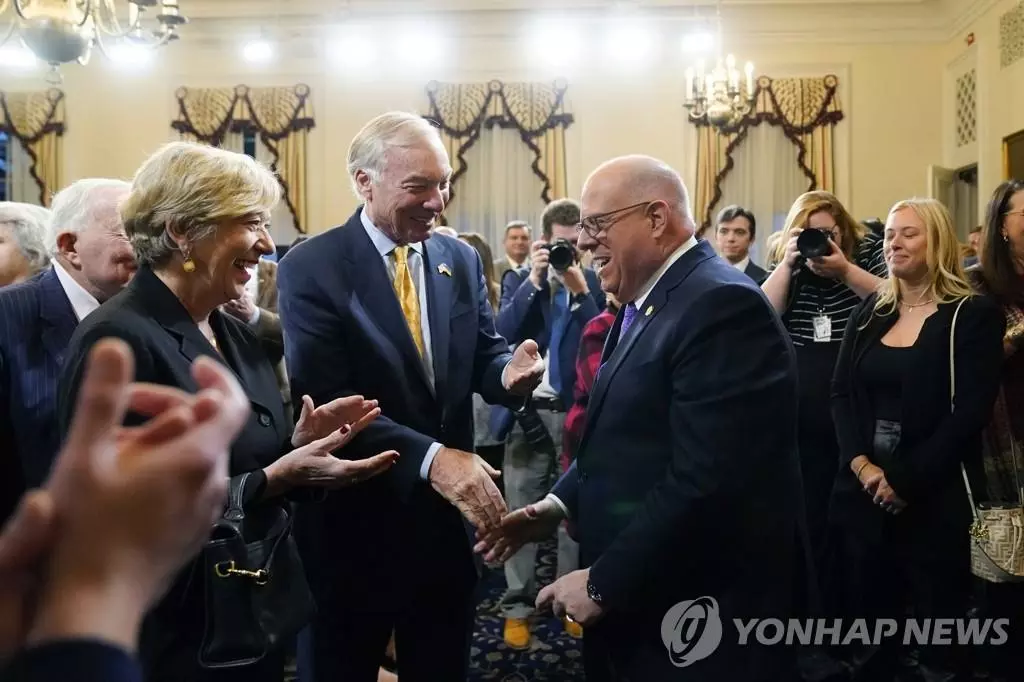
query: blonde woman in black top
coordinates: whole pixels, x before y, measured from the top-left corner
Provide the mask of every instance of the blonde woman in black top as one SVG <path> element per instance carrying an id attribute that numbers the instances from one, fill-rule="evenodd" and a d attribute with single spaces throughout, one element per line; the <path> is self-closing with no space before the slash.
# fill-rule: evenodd
<path id="1" fill-rule="evenodd" d="M 947 210 L 934 199 L 912 199 L 897 203 L 889 213 L 884 234 L 884 252 L 890 277 L 852 313 L 845 332 L 834 376 L 832 404 L 841 453 L 833 498 L 833 519 L 842 526 L 846 595 L 849 616 L 904 620 L 908 605 L 916 618 L 965 618 L 970 580 L 968 532 L 971 517 L 960 465 L 976 466 L 980 457 L 982 430 L 991 414 L 1000 379 L 1004 325 L 1003 313 L 990 298 L 974 295 L 962 268 L 957 239 Z M 877 650 L 851 652 L 855 680 L 886 681 L 898 674 L 900 637 L 891 637 Z M 922 649 L 919 660 L 923 679 L 966 680 L 961 649 L 949 646 Z M 950 335 L 955 313 L 955 406 L 950 405 Z"/>

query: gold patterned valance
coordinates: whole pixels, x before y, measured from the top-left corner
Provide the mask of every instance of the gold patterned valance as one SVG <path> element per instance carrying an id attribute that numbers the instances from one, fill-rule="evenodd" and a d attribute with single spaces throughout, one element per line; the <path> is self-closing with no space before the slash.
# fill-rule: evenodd
<path id="1" fill-rule="evenodd" d="M 294 217 L 296 230 L 306 232 L 306 192 L 305 187 L 307 134 L 315 126 L 309 85 L 300 84 L 289 87 L 253 88 L 243 85 L 232 88 L 195 89 L 182 87 L 176 93 L 178 104 L 178 117 L 171 126 L 184 137 L 220 147 L 229 132 L 256 134 L 273 155 L 272 169 L 277 173 L 283 187 L 285 200 Z"/>
<path id="2" fill-rule="evenodd" d="M 744 141 L 751 126 L 766 124 L 780 127 L 798 149 L 797 161 L 802 172 L 807 176 L 809 190 L 819 189 L 834 191 L 833 127 L 844 118 L 838 96 L 838 78 L 833 75 L 814 78 L 770 78 L 764 75 L 758 79 L 753 110 L 733 127 L 723 130 L 712 127 L 706 120 L 695 122 L 699 130 L 697 184 L 695 202 L 701 232 L 710 225 L 715 208 L 722 195 L 721 184 L 733 167 L 732 153 Z"/>
<path id="3" fill-rule="evenodd" d="M 531 169 L 544 184 L 541 197 L 545 203 L 566 196 L 566 186 L 564 130 L 574 121 L 572 115 L 566 112 L 564 102 L 567 85 L 563 80 L 550 83 L 509 83 L 493 80 L 487 83 L 428 83 L 427 90 L 430 112 L 428 117 L 439 125 L 454 167 L 452 185 L 468 170 L 464 155 L 474 144 L 483 130 L 498 127 L 517 130 L 524 143 L 533 151 L 535 158 Z"/>
<path id="4" fill-rule="evenodd" d="M 51 196 L 61 187 L 62 167 L 61 139 L 65 131 L 64 93 L 56 88 L 41 92 L 0 92 L 0 130 L 20 142 L 32 161 L 30 174 L 39 186 L 41 206 L 49 206 Z"/>

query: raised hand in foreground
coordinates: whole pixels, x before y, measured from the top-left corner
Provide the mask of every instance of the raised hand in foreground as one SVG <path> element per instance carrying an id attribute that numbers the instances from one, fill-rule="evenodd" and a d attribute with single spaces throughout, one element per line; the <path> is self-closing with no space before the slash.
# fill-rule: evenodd
<path id="1" fill-rule="evenodd" d="M 2 643 L 10 649 L 54 640 L 79 638 L 101 640 L 133 651 L 142 615 L 163 593 L 173 575 L 194 556 L 208 536 L 212 522 L 222 511 L 226 495 L 229 447 L 249 416 L 249 401 L 231 373 L 209 358 L 198 358 L 192 370 L 200 391 L 196 396 L 168 387 L 131 384 L 134 371 L 130 349 L 118 340 L 102 340 L 93 348 L 78 398 L 73 425 L 43 492 L 28 493 L 18 514 L 0 538 L 0 570 L 30 564 L 42 582 L 3 593 L 3 613 L 21 613 L 20 630 Z M 145 425 L 127 430 L 121 425 L 128 410 L 153 417 Z M 37 542 L 26 542 L 28 534 L 34 535 Z"/>

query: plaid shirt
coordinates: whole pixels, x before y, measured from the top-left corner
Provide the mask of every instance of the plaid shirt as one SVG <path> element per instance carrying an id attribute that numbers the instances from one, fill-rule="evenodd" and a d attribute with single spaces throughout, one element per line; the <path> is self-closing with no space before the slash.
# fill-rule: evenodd
<path id="1" fill-rule="evenodd" d="M 576 377 L 574 387 L 574 402 L 567 414 L 563 432 L 562 471 L 566 470 L 577 454 L 576 450 L 584 432 L 587 405 L 600 364 L 604 343 L 615 321 L 616 313 L 606 309 L 587 323 L 583 330 L 576 365 Z"/>

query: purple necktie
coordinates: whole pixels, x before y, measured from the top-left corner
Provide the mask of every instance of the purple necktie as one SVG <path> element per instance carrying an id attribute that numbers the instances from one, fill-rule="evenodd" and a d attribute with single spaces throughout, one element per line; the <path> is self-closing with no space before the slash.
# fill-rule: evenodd
<path id="1" fill-rule="evenodd" d="M 624 310 L 623 320 L 620 328 L 619 341 L 623 338 L 634 321 L 638 311 L 636 307 L 633 303 L 629 303 Z"/>

